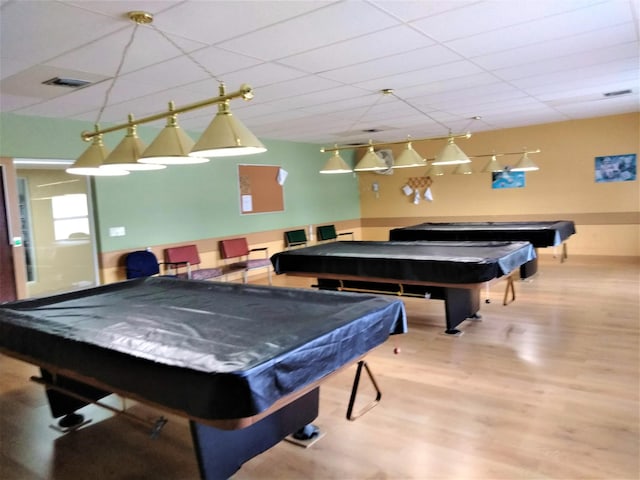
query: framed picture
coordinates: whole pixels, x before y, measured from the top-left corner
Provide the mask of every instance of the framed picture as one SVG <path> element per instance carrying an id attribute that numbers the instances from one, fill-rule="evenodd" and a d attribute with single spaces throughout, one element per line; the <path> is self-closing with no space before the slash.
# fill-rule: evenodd
<path id="1" fill-rule="evenodd" d="M 615 155 L 595 157 L 595 179 L 596 183 L 611 182 L 632 181 L 636 180 L 637 173 L 636 166 L 636 154 L 626 154 L 624 155 Z"/>
<path id="2" fill-rule="evenodd" d="M 492 188 L 495 189 L 518 188 L 525 188 L 525 171 L 518 171 L 516 172 L 506 169 L 498 172 L 492 172 Z"/>

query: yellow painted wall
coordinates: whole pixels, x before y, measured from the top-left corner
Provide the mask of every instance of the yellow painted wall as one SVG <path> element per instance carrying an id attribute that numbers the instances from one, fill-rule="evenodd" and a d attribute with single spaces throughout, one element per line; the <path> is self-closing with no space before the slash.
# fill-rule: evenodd
<path id="1" fill-rule="evenodd" d="M 456 142 L 469 156 L 540 148 L 543 152 L 530 156 L 541 170 L 526 173 L 526 187 L 515 189 L 491 189 L 491 174 L 478 173 L 490 158 L 473 159 L 474 175 L 454 175 L 450 173 L 453 167 L 445 167 L 446 175 L 432 178 L 433 203 L 422 199 L 416 206 L 412 197 L 405 196 L 401 190 L 410 178 L 424 175 L 426 168 L 397 169 L 391 176 L 368 173 L 359 174 L 363 235 L 367 240 L 387 240 L 389 228 L 426 222 L 483 221 L 574 220 L 577 233 L 568 240 L 569 254 L 640 256 L 640 181 L 595 183 L 594 156 L 640 153 L 640 113 L 628 114 L 477 133 Z M 414 142 L 413 147 L 424 157 L 433 158 L 443 145 L 442 141 Z M 513 165 L 519 160 L 519 156 L 499 157 L 502 164 Z M 395 158 L 400 154 L 402 146 L 393 146 Z M 375 181 L 379 186 L 378 196 L 371 187 Z"/>

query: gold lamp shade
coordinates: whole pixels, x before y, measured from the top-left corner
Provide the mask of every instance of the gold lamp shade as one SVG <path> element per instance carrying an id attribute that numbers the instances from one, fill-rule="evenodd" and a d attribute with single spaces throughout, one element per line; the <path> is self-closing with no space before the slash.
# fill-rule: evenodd
<path id="1" fill-rule="evenodd" d="M 266 147 L 258 139 L 241 121 L 234 117 L 229 108 L 229 99 L 218 104 L 218 112 L 192 149 L 190 155 L 200 157 L 218 157 L 248 155 L 266 152 Z M 221 97 L 225 94 L 224 85 L 220 84 L 219 89 Z"/>
<path id="2" fill-rule="evenodd" d="M 524 152 L 523 156 L 520 159 L 516 165 L 511 168 L 511 171 L 535 171 L 540 169 L 528 156 L 528 152 Z"/>
<path id="3" fill-rule="evenodd" d="M 338 150 L 334 150 L 333 154 L 326 163 L 320 172 L 320 173 L 324 174 L 328 174 L 349 173 L 353 171 L 347 164 L 344 160 L 339 154 Z"/>
<path id="4" fill-rule="evenodd" d="M 373 145 L 369 145 L 367 151 L 360 161 L 356 165 L 353 170 L 357 172 L 370 171 L 378 171 L 387 170 L 387 166 L 380 156 L 375 153 Z"/>
<path id="5" fill-rule="evenodd" d="M 473 172 L 472 168 L 470 163 L 461 163 L 456 166 L 456 167 L 453 172 L 455 174 L 462 174 L 466 175 L 474 173 Z"/>
<path id="6" fill-rule="evenodd" d="M 107 170 L 100 168 L 109 153 L 103 142 L 101 134 L 94 136 L 91 144 L 80 157 L 76 160 L 72 166 L 66 169 L 66 173 L 77 175 L 100 176 L 119 176 L 129 174 L 128 170 L 112 169 Z M 99 129 L 98 125 L 95 125 L 96 131 Z"/>
<path id="7" fill-rule="evenodd" d="M 144 164 L 149 163 L 153 164 L 174 165 L 178 165 L 204 163 L 209 162 L 208 158 L 189 155 L 194 145 L 194 141 L 181 129 L 177 122 L 177 115 L 173 114 L 168 117 L 166 126 L 148 147 L 144 151 L 138 162 Z M 169 102 L 169 109 L 170 113 L 175 110 L 174 102 Z"/>
<path id="8" fill-rule="evenodd" d="M 433 162 L 434 165 L 453 165 L 472 162 L 469 158 L 455 143 L 453 137 L 449 137 L 447 141 L 447 145 L 442 149 Z"/>
<path id="9" fill-rule="evenodd" d="M 441 166 L 430 163 L 428 167 L 426 172 L 425 172 L 424 176 L 441 176 L 445 174 L 445 173 Z"/>
<path id="10" fill-rule="evenodd" d="M 504 168 L 497 159 L 496 155 L 492 155 L 491 159 L 490 160 L 481 171 L 481 172 L 485 173 L 489 173 L 493 172 L 502 171 L 504 170 Z"/>
<path id="11" fill-rule="evenodd" d="M 137 137 L 136 126 L 133 122 L 133 116 L 129 114 L 129 124 L 126 136 L 107 157 L 100 168 L 105 169 L 122 169 L 130 171 L 151 170 L 156 170 L 166 168 L 166 165 L 137 162 L 146 148 L 146 145 Z"/>
<path id="12" fill-rule="evenodd" d="M 426 165 L 426 161 L 413 149 L 411 142 L 408 142 L 406 148 L 402 152 L 394 163 L 393 168 L 402 168 L 419 167 L 423 167 Z"/>

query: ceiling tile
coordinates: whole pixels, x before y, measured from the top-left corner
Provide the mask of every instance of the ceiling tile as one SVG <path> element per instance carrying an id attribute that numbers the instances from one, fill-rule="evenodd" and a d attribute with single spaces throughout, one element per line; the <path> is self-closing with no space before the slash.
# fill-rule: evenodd
<path id="1" fill-rule="evenodd" d="M 400 23 L 365 2 L 340 2 L 312 12 L 221 43 L 219 46 L 233 51 L 265 60 L 271 60 L 280 59 L 316 48 L 390 27 Z"/>

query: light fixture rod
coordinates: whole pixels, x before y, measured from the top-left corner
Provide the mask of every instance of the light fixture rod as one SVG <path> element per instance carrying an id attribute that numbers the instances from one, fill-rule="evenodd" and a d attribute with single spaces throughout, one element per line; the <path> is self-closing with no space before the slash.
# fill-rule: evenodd
<path id="1" fill-rule="evenodd" d="M 124 129 L 138 125 L 155 121 L 185 112 L 194 110 L 215 104 L 223 103 L 229 100 L 241 97 L 245 100 L 250 100 L 253 96 L 252 87 L 244 83 L 239 90 L 228 94 L 222 95 L 194 103 L 172 110 L 137 119 L 135 121 L 125 123 L 102 129 L 97 129 L 94 131 L 82 131 L 81 136 L 84 141 L 89 141 L 94 137 L 98 135 L 112 132 Z"/>
<path id="2" fill-rule="evenodd" d="M 340 146 L 325 148 L 324 147 L 319 150 L 322 152 L 328 152 L 353 149 L 372 146 L 376 147 L 394 145 L 405 144 L 409 142 L 415 142 L 437 140 L 446 140 L 450 138 L 458 139 L 459 138 L 470 138 L 472 134 L 468 132 L 461 134 L 455 134 L 439 137 L 420 138 L 420 139 L 411 138 L 398 141 L 389 142 L 371 143 L 360 144 Z"/>
<path id="3" fill-rule="evenodd" d="M 540 153 L 541 149 L 532 150 L 528 150 L 524 149 L 526 150 L 522 150 L 515 152 L 492 153 L 491 154 L 469 155 L 467 155 L 471 158 L 479 158 L 495 156 L 497 157 L 501 156 L 514 155 L 533 154 Z"/>

